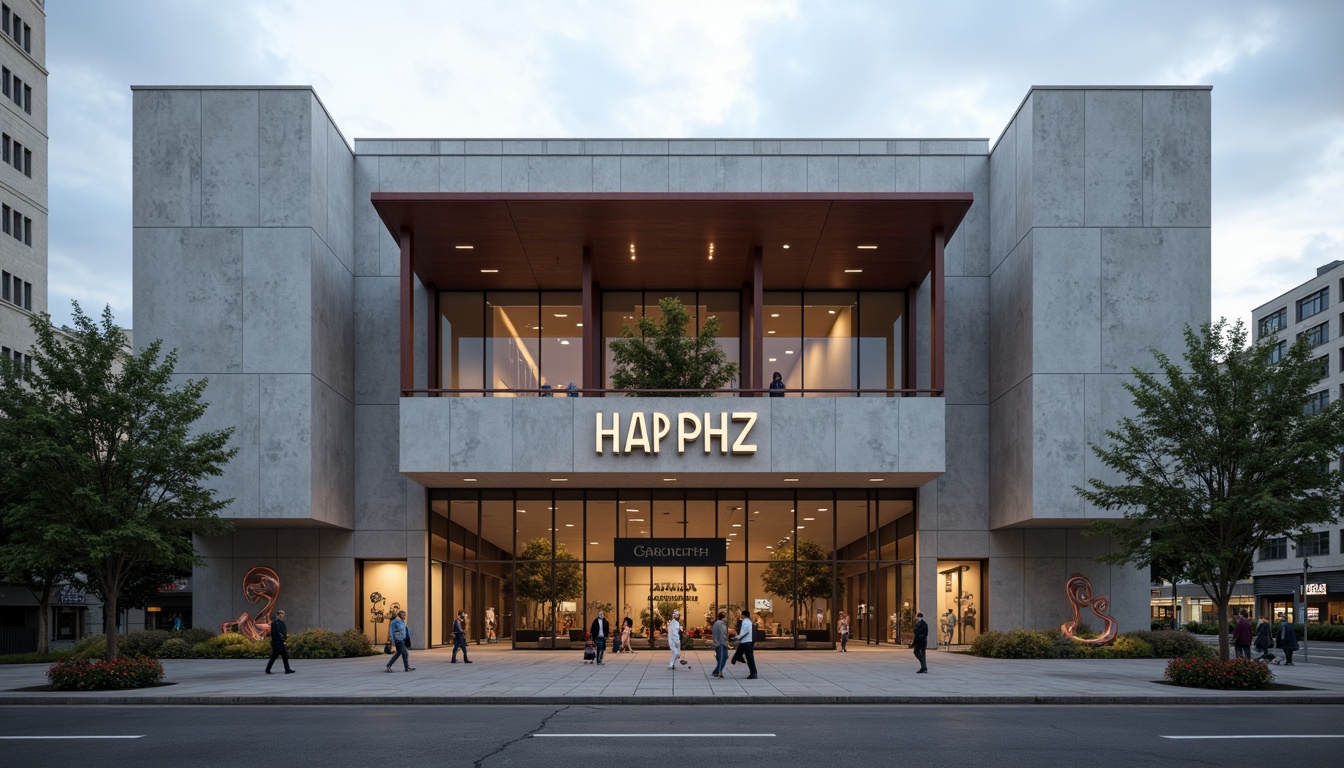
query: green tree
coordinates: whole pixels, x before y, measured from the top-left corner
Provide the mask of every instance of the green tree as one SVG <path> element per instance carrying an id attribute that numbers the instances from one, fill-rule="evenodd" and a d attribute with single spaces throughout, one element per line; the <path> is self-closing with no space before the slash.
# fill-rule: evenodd
<path id="1" fill-rule="evenodd" d="M 78 575 L 71 569 L 68 553 L 62 552 L 61 541 L 46 541 L 41 525 L 30 524 L 40 522 L 40 518 L 22 515 L 6 501 L 0 499 L 0 581 L 18 585 L 27 590 L 38 603 L 38 653 L 45 654 L 50 651 L 50 608 L 52 596 L 62 583 L 79 583 Z M 6 464 L 13 459 L 13 454 L 0 448 Z M 6 477 L 12 477 L 12 470 L 7 467 L 0 470 Z"/>
<path id="2" fill-rule="evenodd" d="M 761 583 L 766 592 L 780 597 L 796 610 L 799 605 L 807 605 L 809 616 L 815 609 L 816 599 L 843 598 L 844 582 L 838 578 L 829 554 L 818 542 L 801 537 L 795 546 L 779 546 L 772 552 L 771 559 L 762 573 Z M 795 549 L 798 560 L 795 564 Z"/>
<path id="3" fill-rule="evenodd" d="M 1336 518 L 1344 483 L 1340 470 L 1328 468 L 1344 447 L 1344 411 L 1337 402 L 1320 409 L 1309 406 L 1308 395 L 1319 385 L 1320 367 L 1303 337 L 1278 362 L 1272 359 L 1274 340 L 1250 346 L 1243 322 L 1229 328 L 1225 319 L 1195 331 L 1186 326 L 1184 367 L 1155 351 L 1157 372 L 1134 371 L 1134 381 L 1125 385 L 1137 412 L 1106 432 L 1110 445 L 1092 447 L 1099 460 L 1122 478 L 1115 484 L 1091 477 L 1081 496 L 1101 509 L 1123 511 L 1123 519 L 1094 521 L 1086 533 L 1113 537 L 1113 551 L 1099 561 L 1148 567 L 1178 561 L 1185 563 L 1185 577 L 1202 585 L 1220 616 L 1225 616 L 1235 582 L 1250 576 L 1256 553 L 1269 538 L 1304 532 Z M 1219 632 L 1220 657 L 1229 658 L 1227 624 L 1222 620 Z"/>
<path id="4" fill-rule="evenodd" d="M 553 629 L 557 606 L 560 602 L 578 600 L 584 593 L 583 565 L 575 555 L 569 552 L 564 544 L 557 542 L 553 547 L 550 538 L 539 537 L 527 541 L 516 561 L 512 585 L 506 585 L 506 591 L 512 586 L 518 599 L 533 602 L 535 612 L 544 606 L 549 608 L 548 617 L 549 627 Z M 534 611 L 534 626 L 539 617 Z"/>
<path id="5" fill-rule="evenodd" d="M 44 312 L 30 321 L 37 338 L 31 368 L 7 365 L 0 380 L 0 453 L 4 453 L 5 525 L 34 529 L 47 552 L 68 555 L 70 564 L 103 599 L 108 660 L 117 655 L 116 619 L 124 590 L 144 581 L 147 574 L 184 572 L 203 562 L 192 546 L 190 534 L 219 534 L 230 528 L 217 514 L 232 500 L 218 500 L 202 481 L 219 475 L 235 451 L 227 446 L 233 429 L 191 432 L 207 407 L 202 398 L 206 381 L 174 382 L 175 352 L 160 358 L 161 343 L 156 341 L 136 355 L 125 351 L 125 333 L 115 325 L 109 307 L 97 323 L 74 304 L 73 332 L 57 332 Z"/>
<path id="6" fill-rule="evenodd" d="M 612 379 L 615 388 L 623 390 L 691 390 L 680 393 L 650 393 L 630 392 L 630 396 L 682 396 L 687 397 L 710 396 L 709 390 L 721 388 L 730 383 L 738 373 L 738 365 L 730 362 L 716 339 L 720 325 L 717 317 L 710 317 L 702 325 L 698 335 L 687 335 L 690 316 L 678 298 L 671 296 L 660 299 L 661 320 L 645 316 L 637 322 L 638 333 L 629 325 L 622 327 L 622 338 L 613 340 L 610 344 L 614 359 Z"/>

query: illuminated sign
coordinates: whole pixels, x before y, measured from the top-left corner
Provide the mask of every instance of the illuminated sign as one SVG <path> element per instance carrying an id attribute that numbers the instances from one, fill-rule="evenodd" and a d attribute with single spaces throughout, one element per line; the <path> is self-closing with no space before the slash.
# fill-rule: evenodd
<path id="1" fill-rule="evenodd" d="M 1306 583 L 1306 595 L 1327 595 L 1328 593 L 1327 583 Z"/>
<path id="2" fill-rule="evenodd" d="M 652 539 L 644 538 L 616 538 L 614 545 L 614 562 L 618 566 L 721 566 L 726 564 L 726 540 L 703 538 Z"/>
<path id="3" fill-rule="evenodd" d="M 673 417 L 661 412 L 628 414 L 629 420 L 623 430 L 621 413 L 610 414 L 609 422 L 602 412 L 596 412 L 595 451 L 601 456 L 609 444 L 612 454 L 633 454 L 638 450 L 647 455 L 659 455 L 663 440 L 675 440 L 678 454 L 685 454 L 687 446 L 701 440 L 704 453 L 710 454 L 717 444 L 719 454 L 732 455 L 747 455 L 756 453 L 757 445 L 747 442 L 759 415 L 753 412 L 722 412 L 716 415 L 709 413 L 704 414 L 682 411 Z M 730 442 L 730 432 L 735 432 Z"/>

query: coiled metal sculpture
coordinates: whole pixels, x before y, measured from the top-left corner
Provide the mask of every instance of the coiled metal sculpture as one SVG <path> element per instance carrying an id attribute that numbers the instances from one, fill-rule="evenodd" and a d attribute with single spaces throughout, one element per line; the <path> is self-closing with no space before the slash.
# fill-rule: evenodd
<path id="1" fill-rule="evenodd" d="M 265 599 L 266 603 L 254 618 L 249 616 L 248 612 L 244 612 L 236 619 L 220 623 L 220 634 L 236 632 L 256 641 L 269 636 L 271 616 L 280 592 L 280 580 L 275 571 L 269 567 L 259 566 L 251 569 L 245 575 L 243 581 L 244 596 L 249 603 L 255 603 Z"/>
<path id="2" fill-rule="evenodd" d="M 1073 609 L 1073 619 L 1060 626 L 1063 635 L 1076 642 L 1097 646 L 1110 644 L 1115 640 L 1118 630 L 1118 622 L 1107 613 L 1109 606 L 1108 596 L 1093 596 L 1093 588 L 1088 578 L 1080 574 L 1073 574 L 1066 583 L 1066 593 Z M 1082 638 L 1075 635 L 1080 622 L 1080 609 L 1090 607 L 1094 614 L 1103 620 L 1104 626 L 1100 635 L 1094 638 Z"/>

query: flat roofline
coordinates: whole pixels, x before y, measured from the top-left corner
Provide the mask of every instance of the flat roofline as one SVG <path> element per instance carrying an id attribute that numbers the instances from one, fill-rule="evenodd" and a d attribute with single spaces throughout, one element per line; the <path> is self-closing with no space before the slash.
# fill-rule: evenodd
<path id="1" fill-rule="evenodd" d="M 131 85 L 129 89 L 134 92 L 143 90 L 148 91 L 160 90 L 175 91 L 179 90 L 190 91 L 308 91 L 321 107 L 328 121 L 338 134 L 352 156 L 357 155 L 353 142 L 345 137 L 338 124 L 314 87 L 309 85 L 150 85 Z"/>
<path id="2" fill-rule="evenodd" d="M 1201 91 L 1211 91 L 1214 87 L 1210 85 L 1131 85 L 1127 86 L 1113 85 L 1097 85 L 1093 86 L 1079 85 L 1056 86 L 1034 85 L 1029 87 L 1026 93 L 998 136 L 988 150 L 990 154 L 994 152 L 1009 127 L 1016 119 L 1022 108 L 1033 92 L 1038 91 L 1058 90 L 1135 91 L 1188 90 Z"/>

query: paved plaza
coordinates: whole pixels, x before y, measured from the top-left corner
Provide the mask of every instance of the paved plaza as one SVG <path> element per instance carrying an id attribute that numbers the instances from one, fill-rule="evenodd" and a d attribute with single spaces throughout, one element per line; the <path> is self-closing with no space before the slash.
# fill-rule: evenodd
<path id="1" fill-rule="evenodd" d="M 46 665 L 0 665 L 0 705 L 105 703 L 250 704 L 488 703 L 493 704 L 558 703 L 893 703 L 1040 704 L 1344 703 L 1344 667 L 1313 663 L 1273 667 L 1277 683 L 1296 687 L 1290 690 L 1235 692 L 1182 688 L 1161 684 L 1166 660 L 994 660 L 947 652 L 929 652 L 930 674 L 915 675 L 918 665 L 909 651 L 858 646 L 843 654 L 832 651 L 776 651 L 757 653 L 760 679 L 747 681 L 745 665 L 728 666 L 726 680 L 711 679 L 714 653 L 701 649 L 684 653 L 689 664 L 669 672 L 666 650 L 607 656 L 605 665 L 584 664 L 576 651 L 517 651 L 499 645 L 472 647 L 470 665 L 449 663 L 450 649 L 413 651 L 414 672 L 384 673 L 385 657 L 294 661 L 295 675 L 263 675 L 265 660 L 164 660 L 167 686 L 120 692 L 40 692 L 16 690 L 45 684 Z"/>

